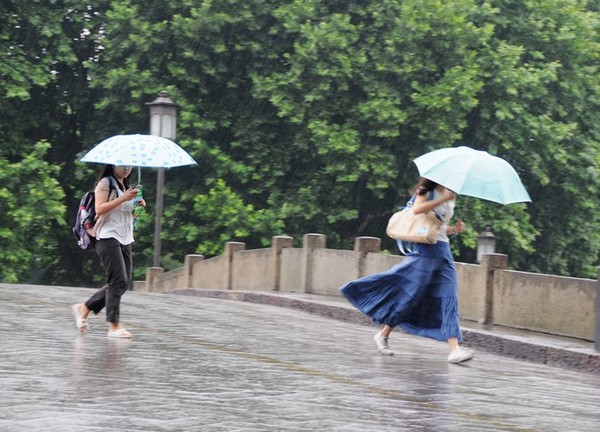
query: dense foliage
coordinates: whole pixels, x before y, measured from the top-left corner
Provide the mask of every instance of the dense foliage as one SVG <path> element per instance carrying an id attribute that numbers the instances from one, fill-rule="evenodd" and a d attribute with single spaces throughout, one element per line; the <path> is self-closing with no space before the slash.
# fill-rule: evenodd
<path id="1" fill-rule="evenodd" d="M 600 13 L 593 2 L 570 0 L 350 0 L 200 0 L 145 1 L 103 0 L 89 4 L 76 0 L 23 2 L 7 0 L 0 14 L 0 90 L 5 94 L 0 109 L 0 234 L 4 243 L 0 255 L 0 280 L 89 285 L 101 279 L 94 256 L 79 251 L 69 231 L 80 195 L 93 184 L 96 167 L 78 162 L 84 152 L 108 136 L 123 133 L 148 133 L 148 103 L 163 89 L 181 106 L 176 139 L 200 164 L 196 167 L 175 168 L 166 172 L 161 264 L 167 268 L 178 267 L 187 253 L 218 254 L 226 241 L 245 241 L 248 248 L 267 246 L 274 235 L 292 235 L 298 247 L 305 232 L 326 233 L 329 248 L 351 248 L 356 235 L 384 236 L 384 226 L 393 209 L 405 201 L 418 175 L 412 159 L 435 148 L 466 144 L 505 158 L 517 169 L 534 202 L 505 206 L 460 196 L 458 209 L 469 229 L 454 244 L 457 261 L 474 262 L 476 235 L 489 225 L 498 238 L 498 252 L 508 254 L 511 267 L 521 270 L 596 278 L 600 238 L 600 206 L 594 198 L 599 185 L 600 115 Z M 154 169 L 141 169 L 145 195 L 150 205 L 140 224 L 134 248 L 138 278 L 152 262 Z M 384 238 L 384 247 L 392 251 L 394 243 Z M 35 199 L 19 195 L 23 189 L 34 195 Z"/>

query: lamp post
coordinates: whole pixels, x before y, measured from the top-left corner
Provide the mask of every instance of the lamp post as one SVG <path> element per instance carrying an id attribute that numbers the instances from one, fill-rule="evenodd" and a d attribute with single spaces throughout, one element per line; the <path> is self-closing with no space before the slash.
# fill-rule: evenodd
<path id="1" fill-rule="evenodd" d="M 483 255 L 487 254 L 491 254 L 495 253 L 496 243 L 496 236 L 492 233 L 490 228 L 486 227 L 484 231 L 477 237 L 477 263 L 480 263 Z"/>
<path id="2" fill-rule="evenodd" d="M 176 122 L 178 105 L 171 99 L 166 91 L 161 91 L 155 100 L 145 104 L 149 106 L 150 116 L 150 134 L 166 138 L 174 141 L 176 137 Z M 157 177 L 156 200 L 156 214 L 154 238 L 154 248 L 153 267 L 160 267 L 161 243 L 160 235 L 162 226 L 161 223 L 163 209 L 164 168 L 158 168 Z"/>

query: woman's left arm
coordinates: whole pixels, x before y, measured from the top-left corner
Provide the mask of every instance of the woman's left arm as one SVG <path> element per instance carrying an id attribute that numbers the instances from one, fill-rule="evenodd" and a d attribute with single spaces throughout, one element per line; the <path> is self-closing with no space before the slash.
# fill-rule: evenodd
<path id="1" fill-rule="evenodd" d="M 463 232 L 464 232 L 465 226 L 464 222 L 461 220 L 457 220 L 456 224 L 453 226 L 448 226 L 447 229 L 447 234 L 451 235 L 455 234 L 459 234 Z"/>

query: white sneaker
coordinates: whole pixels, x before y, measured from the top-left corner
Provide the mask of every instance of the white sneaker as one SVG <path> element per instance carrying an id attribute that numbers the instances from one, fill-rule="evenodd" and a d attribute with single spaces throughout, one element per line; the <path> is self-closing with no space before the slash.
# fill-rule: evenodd
<path id="1" fill-rule="evenodd" d="M 467 361 L 473 358 L 475 354 L 474 350 L 469 349 L 459 346 L 453 351 L 451 353 L 448 357 L 448 362 L 455 364 L 462 362 Z"/>
<path id="2" fill-rule="evenodd" d="M 374 335 L 374 340 L 377 347 L 380 353 L 384 355 L 393 355 L 394 353 L 390 348 L 388 344 L 388 337 L 383 337 L 380 332 L 379 332 Z"/>

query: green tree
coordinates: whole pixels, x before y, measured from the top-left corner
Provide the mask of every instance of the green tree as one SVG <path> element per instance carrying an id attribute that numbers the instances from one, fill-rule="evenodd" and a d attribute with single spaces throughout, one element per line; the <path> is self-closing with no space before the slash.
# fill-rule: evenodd
<path id="1" fill-rule="evenodd" d="M 47 142 L 38 142 L 30 153 L 24 154 L 20 161 L 10 161 L 4 157 L 0 157 L 0 240 L 2 244 L 0 251 L 0 280 L 7 282 L 39 282 L 43 277 L 44 270 L 57 263 L 58 257 L 56 253 L 58 242 L 56 236 L 57 230 L 65 227 L 64 216 L 65 216 L 64 195 L 55 177 L 58 172 L 58 168 L 49 164 L 43 160 L 50 146 Z"/>
<path id="2" fill-rule="evenodd" d="M 586 2 L 572 0 L 535 2 L 502 0 L 490 2 L 494 11 L 481 19 L 488 25 L 494 25 L 494 37 L 490 40 L 488 53 L 480 58 L 480 68 L 486 83 L 479 96 L 479 106 L 469 117 L 470 125 L 464 136 L 471 140 L 486 144 L 487 148 L 511 162 L 520 173 L 533 199 L 529 209 L 531 220 L 540 234 L 532 245 L 535 255 L 530 248 L 510 248 L 511 261 L 516 267 L 557 274 L 596 277 L 600 236 L 596 228 L 600 222 L 598 203 L 593 197 L 600 186 L 598 177 L 600 137 L 598 125 L 600 121 L 600 60 L 599 15 L 586 10 Z M 523 230 L 512 226 L 496 224 L 496 231 L 505 243 L 522 241 Z"/>
<path id="3" fill-rule="evenodd" d="M 273 42 L 264 35 L 273 2 L 256 1 L 244 2 L 232 1 L 212 2 L 174 1 L 161 8 L 152 7 L 153 2 L 114 3 L 106 18 L 113 24 L 102 41 L 105 51 L 98 63 L 91 64 L 94 88 L 103 96 L 97 105 L 105 130 L 115 123 L 121 124 L 134 117 L 147 119 L 144 103 L 153 99 L 160 90 L 166 89 L 181 108 L 177 142 L 190 152 L 200 165 L 194 168 L 179 168 L 167 171 L 165 187 L 165 220 L 162 238 L 164 255 L 169 259 L 174 255 L 180 264 L 184 254 L 194 251 L 204 241 L 214 244 L 223 234 L 213 231 L 211 238 L 200 237 L 181 244 L 182 232 L 194 232 L 200 215 L 192 204 L 196 195 L 208 195 L 222 178 L 231 189 L 239 192 L 245 211 L 253 211 L 258 215 L 270 212 L 267 192 L 271 185 L 267 175 L 273 168 L 278 153 L 283 153 L 283 149 L 272 150 L 279 128 L 269 103 L 254 100 L 251 91 L 252 85 L 249 71 L 260 67 L 260 56 L 269 55 L 268 44 Z M 144 252 L 137 254 L 148 263 L 152 256 L 152 233 L 154 190 L 146 187 L 150 207 L 147 222 L 143 223 L 137 236 L 136 247 Z M 262 233 L 255 232 L 246 239 L 249 245 L 263 245 Z M 271 155 L 270 164 L 262 165 L 253 159 L 256 152 L 266 159 Z M 151 170 L 144 183 L 152 185 L 155 178 Z M 120 105 L 126 116 L 114 110 L 115 105 Z M 287 168 L 276 168 L 282 177 Z M 147 129 L 146 123 L 137 130 Z"/>
<path id="4" fill-rule="evenodd" d="M 502 206 L 461 196 L 458 207 L 470 229 L 453 244 L 458 260 L 473 261 L 477 233 L 489 225 L 499 238 L 499 252 L 507 253 L 513 268 L 594 277 L 598 256 L 598 207 L 593 197 L 598 187 L 599 138 L 598 7 L 592 2 L 569 0 L 455 0 L 445 1 L 389 0 L 371 1 L 293 0 L 153 1 L 106 0 L 85 6 L 75 0 L 20 2 L 9 0 L 0 14 L 0 88 L 6 96 L 0 109 L 0 156 L 19 179 L 22 160 L 32 154 L 39 141 L 50 143 L 39 162 L 47 164 L 64 191 L 67 210 L 63 223 L 36 234 L 60 243 L 55 250 L 47 250 L 45 283 L 93 284 L 101 277 L 96 258 L 79 251 L 69 229 L 80 197 L 92 184 L 96 166 L 77 163 L 85 151 L 112 134 L 148 132 L 147 106 L 162 89 L 181 105 L 177 140 L 199 163 L 198 167 L 184 167 L 166 171 L 163 254 L 167 268 L 178 266 L 186 253 L 216 254 L 225 240 L 244 240 L 251 248 L 266 244 L 273 235 L 288 234 L 299 240 L 307 231 L 327 234 L 329 247 L 351 247 L 355 235 L 383 235 L 388 216 L 406 200 L 418 174 L 411 160 L 429 150 L 462 143 L 502 156 L 517 168 L 533 199 L 533 204 Z M 145 196 L 150 206 L 140 223 L 134 246 L 138 275 L 152 262 L 155 170 L 143 169 Z M 395 244 L 384 237 L 384 247 L 393 250 Z"/>
<path id="5" fill-rule="evenodd" d="M 541 118 L 555 118 L 555 108 L 546 109 L 546 103 L 559 97 L 583 107 L 589 106 L 583 95 L 563 84 L 562 94 L 556 95 L 556 62 L 541 57 L 553 44 L 543 26 L 545 9 L 552 8 L 557 18 L 593 29 L 598 15 L 585 13 L 585 5 L 568 2 L 527 2 L 519 10 L 510 2 L 482 2 L 465 0 L 421 2 L 417 1 L 341 2 L 335 1 L 231 2 L 174 2 L 159 10 L 148 4 L 115 3 L 107 16 L 114 28 L 103 41 L 106 51 L 95 69 L 96 85 L 105 91 L 101 109 L 122 105 L 127 113 L 141 116 L 144 104 L 168 82 L 168 89 L 183 108 L 178 140 L 200 161 L 200 177 L 173 173 L 167 196 L 178 228 L 195 226 L 198 215 L 185 191 L 206 195 L 220 178 L 238 192 L 244 203 L 258 210 L 274 208 L 285 225 L 284 232 L 298 238 L 308 230 L 327 234 L 332 247 L 348 247 L 355 235 L 382 235 L 384 223 L 396 205 L 404 201 L 417 175 L 411 159 L 426 151 L 463 142 L 506 158 L 520 170 L 536 204 L 501 207 L 465 198 L 465 217 L 471 228 L 457 246 L 458 258 L 473 258 L 476 234 L 488 224 L 500 237 L 501 252 L 508 253 L 512 265 L 525 270 L 533 257 L 535 236 L 550 238 L 539 213 L 536 176 L 542 171 L 530 170 L 525 161 L 540 160 L 557 149 L 551 145 L 538 148 L 512 138 L 534 129 Z M 577 51 L 578 45 L 595 44 L 595 36 L 586 30 L 581 37 L 565 23 L 561 38 L 563 50 Z M 580 65 L 594 65 L 594 49 L 579 54 Z M 547 122 L 542 127 L 553 126 L 545 133 L 564 137 L 564 127 Z M 520 53 L 529 48 L 535 52 L 536 65 Z M 560 269 L 549 261 L 537 270 Z M 166 231 L 166 238 L 180 239 L 178 232 Z M 187 196 L 187 205 L 174 205 L 181 196 Z M 579 267 L 575 272 L 586 272 L 588 267 Z M 501 117 L 513 109 L 512 117 Z"/>
<path id="6" fill-rule="evenodd" d="M 347 247 L 356 235 L 382 235 L 386 221 L 396 206 L 406 201 L 418 174 L 412 162 L 415 157 L 430 150 L 449 146 L 464 140 L 471 113 L 478 108 L 480 93 L 487 83 L 480 59 L 489 54 L 489 44 L 494 34 L 494 25 L 477 23 L 494 12 L 488 7 L 479 8 L 471 1 L 438 2 L 386 1 L 363 4 L 316 2 L 293 2 L 274 11 L 280 27 L 297 34 L 293 44 L 282 54 L 287 67 L 271 68 L 272 74 L 255 78 L 257 95 L 266 98 L 278 108 L 278 115 L 298 132 L 292 139 L 297 146 L 293 156 L 302 168 L 296 195 L 286 194 L 283 207 L 288 226 L 304 227 L 307 212 L 319 231 L 325 233 L 336 242 Z M 490 223 L 486 216 L 498 212 L 494 228 L 509 219 L 517 221 L 519 243 L 501 243 L 509 254 L 531 252 L 536 230 L 531 224 L 525 205 L 503 210 L 494 205 L 467 201 L 462 208 L 470 229 L 461 239 L 456 252 L 459 258 L 474 260 L 476 234 Z M 505 232 L 514 233 L 513 222 L 505 226 Z M 394 243 L 385 238 L 385 247 L 394 248 Z"/>
<path id="7" fill-rule="evenodd" d="M 197 220 L 195 225 L 186 225 L 177 230 L 178 236 L 182 241 L 193 242 L 202 239 L 196 246 L 195 253 L 211 256 L 221 253 L 226 241 L 247 241 L 254 238 L 261 242 L 255 246 L 261 247 L 270 246 L 273 234 L 280 232 L 283 228 L 283 223 L 277 219 L 277 213 L 275 209 L 269 209 L 255 210 L 252 205 L 244 203 L 241 197 L 225 184 L 225 180 L 218 180 L 213 188 L 206 194 L 201 194 L 190 197 L 193 201 L 193 205 Z M 176 213 L 177 209 L 173 208 L 166 214 Z"/>
<path id="8" fill-rule="evenodd" d="M 103 24 L 99 19 L 99 13 L 107 2 L 94 2 L 94 6 L 74 0 L 22 2 L 7 0 L 0 11 L 0 89 L 4 96 L 0 109 L 0 157 L 14 165 L 13 174 L 25 180 L 25 175 L 14 171 L 15 167 L 26 169 L 20 162 L 31 154 L 41 140 L 49 146 L 43 151 L 34 150 L 41 158 L 40 163 L 46 163 L 52 167 L 52 179 L 61 185 L 61 194 L 52 193 L 51 198 L 62 196 L 67 209 L 60 223 L 48 223 L 44 229 L 36 232 L 36 237 L 57 247 L 44 249 L 44 283 L 86 285 L 91 283 L 92 276 L 98 273 L 97 264 L 87 258 L 92 255 L 82 253 L 74 242 L 71 230 L 76 209 L 82 194 L 91 187 L 93 173 L 75 162 L 86 144 L 85 136 L 91 132 L 87 127 L 89 119 L 93 117 L 93 95 L 89 89 L 89 77 L 84 62 L 96 60 L 101 47 L 98 43 Z M 5 252 L 21 258 L 27 255 L 29 246 L 24 246 L 23 255 L 18 248 Z M 36 174 L 32 179 L 40 180 Z M 40 175 L 50 171 L 42 170 Z M 29 185 L 28 179 L 22 185 Z"/>

